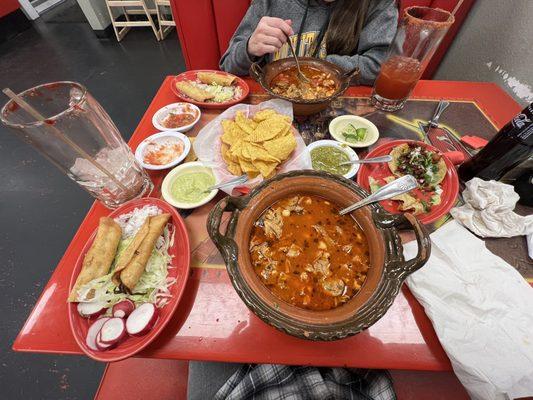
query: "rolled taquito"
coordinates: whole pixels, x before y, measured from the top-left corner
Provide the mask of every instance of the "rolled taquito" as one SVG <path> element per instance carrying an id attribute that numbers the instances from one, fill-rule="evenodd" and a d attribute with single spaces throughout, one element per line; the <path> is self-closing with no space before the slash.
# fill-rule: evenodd
<path id="1" fill-rule="evenodd" d="M 98 229 L 94 240 L 90 248 L 86 254 L 82 264 L 82 268 L 72 289 L 68 299 L 69 303 L 78 301 L 78 291 L 81 287 L 94 279 L 101 277 L 109 273 L 110 268 L 115 257 L 121 237 L 122 231 L 120 225 L 115 222 L 112 218 L 102 217 L 99 221 Z"/>
<path id="2" fill-rule="evenodd" d="M 170 217 L 170 214 L 162 214 L 153 217 L 149 217 L 137 233 L 132 241 L 120 256 L 117 262 L 113 277 L 113 281 L 117 286 L 122 285 L 122 287 L 132 293 L 134 289 L 143 273 L 157 241 L 163 232 L 164 228 Z"/>
<path id="3" fill-rule="evenodd" d="M 215 83 L 224 86 L 231 86 L 234 82 L 236 78 L 233 76 L 225 74 L 219 74 L 211 72 L 198 72 L 197 77 L 202 83 L 211 84 Z"/>

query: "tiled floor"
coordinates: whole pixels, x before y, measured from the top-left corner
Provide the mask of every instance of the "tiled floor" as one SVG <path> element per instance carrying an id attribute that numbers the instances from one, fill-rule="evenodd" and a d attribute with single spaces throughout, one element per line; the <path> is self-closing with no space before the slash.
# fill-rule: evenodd
<path id="1" fill-rule="evenodd" d="M 31 148 L 0 126 L 0 260 L 0 399 L 93 399 L 104 366 L 84 357 L 56 356 L 15 353 L 10 350 L 11 345 L 92 201 L 90 197 Z M 0 46 L 0 88 L 9 87 L 17 92 L 40 83 L 61 80 L 72 80 L 82 82 L 100 102 L 113 119 L 125 138 L 129 138 L 164 77 L 185 70 L 175 32 L 162 42 L 157 42 L 149 27 L 131 31 L 119 45 L 113 37 L 106 40 L 97 39 L 74 0 L 69 0 L 36 21 L 33 28 L 24 32 L 14 39 Z M 0 105 L 4 104 L 5 98 L 1 98 Z"/>

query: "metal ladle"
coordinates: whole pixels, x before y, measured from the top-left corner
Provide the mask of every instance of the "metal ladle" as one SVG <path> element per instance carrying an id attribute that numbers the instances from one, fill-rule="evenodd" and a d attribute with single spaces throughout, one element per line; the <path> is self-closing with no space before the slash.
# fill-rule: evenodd
<path id="1" fill-rule="evenodd" d="M 369 204 L 388 199 L 393 197 L 410 191 L 417 188 L 418 184 L 415 177 L 411 175 L 405 175 L 384 186 L 376 192 L 354 204 L 346 208 L 339 211 L 339 215 L 345 215 Z"/>

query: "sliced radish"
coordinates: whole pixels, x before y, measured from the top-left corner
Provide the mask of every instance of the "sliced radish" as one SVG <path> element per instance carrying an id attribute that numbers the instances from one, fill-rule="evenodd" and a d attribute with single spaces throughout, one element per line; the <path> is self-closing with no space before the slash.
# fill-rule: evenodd
<path id="1" fill-rule="evenodd" d="M 136 336 L 141 336 L 147 333 L 154 325 L 157 320 L 158 316 L 158 311 L 154 304 L 150 303 L 144 303 L 138 307 L 131 313 L 127 319 L 126 324 L 126 328 L 129 335 Z"/>
<path id="2" fill-rule="evenodd" d="M 124 320 L 120 318 L 115 317 L 108 320 L 103 324 L 100 330 L 100 341 L 104 344 L 108 345 L 117 343 L 121 341 L 126 335 L 126 330 Z"/>
<path id="3" fill-rule="evenodd" d="M 77 306 L 78 313 L 85 318 L 93 318 L 97 317 L 105 312 L 106 308 L 107 308 L 105 303 L 93 302 L 80 302 Z"/>
<path id="4" fill-rule="evenodd" d="M 120 301 L 121 302 L 115 304 L 112 309 L 112 313 L 114 317 L 124 318 L 131 314 L 131 313 L 135 308 L 135 304 L 132 300 L 128 299 L 124 299 L 126 300 Z"/>
<path id="5" fill-rule="evenodd" d="M 116 342 L 112 344 L 107 344 L 102 342 L 101 339 L 101 331 L 97 334 L 96 341 L 96 347 L 101 351 L 109 350 L 113 348 L 117 345 L 118 342 Z"/>
<path id="6" fill-rule="evenodd" d="M 104 317 L 99 319 L 98 319 L 89 327 L 86 338 L 86 345 L 91 349 L 96 351 L 100 350 L 97 346 L 96 342 L 96 338 L 101 329 L 102 325 L 109 319 L 108 317 Z"/>

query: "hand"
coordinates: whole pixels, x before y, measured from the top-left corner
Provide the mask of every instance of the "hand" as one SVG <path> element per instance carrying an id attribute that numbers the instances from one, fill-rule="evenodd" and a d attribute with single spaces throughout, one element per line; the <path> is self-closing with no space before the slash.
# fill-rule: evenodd
<path id="1" fill-rule="evenodd" d="M 273 53 L 281 48 L 283 44 L 287 42 L 287 36 L 294 34 L 291 26 L 293 21 L 274 17 L 262 17 L 255 30 L 252 34 L 249 40 L 247 49 L 249 54 L 253 56 L 260 57 L 269 53 Z"/>

